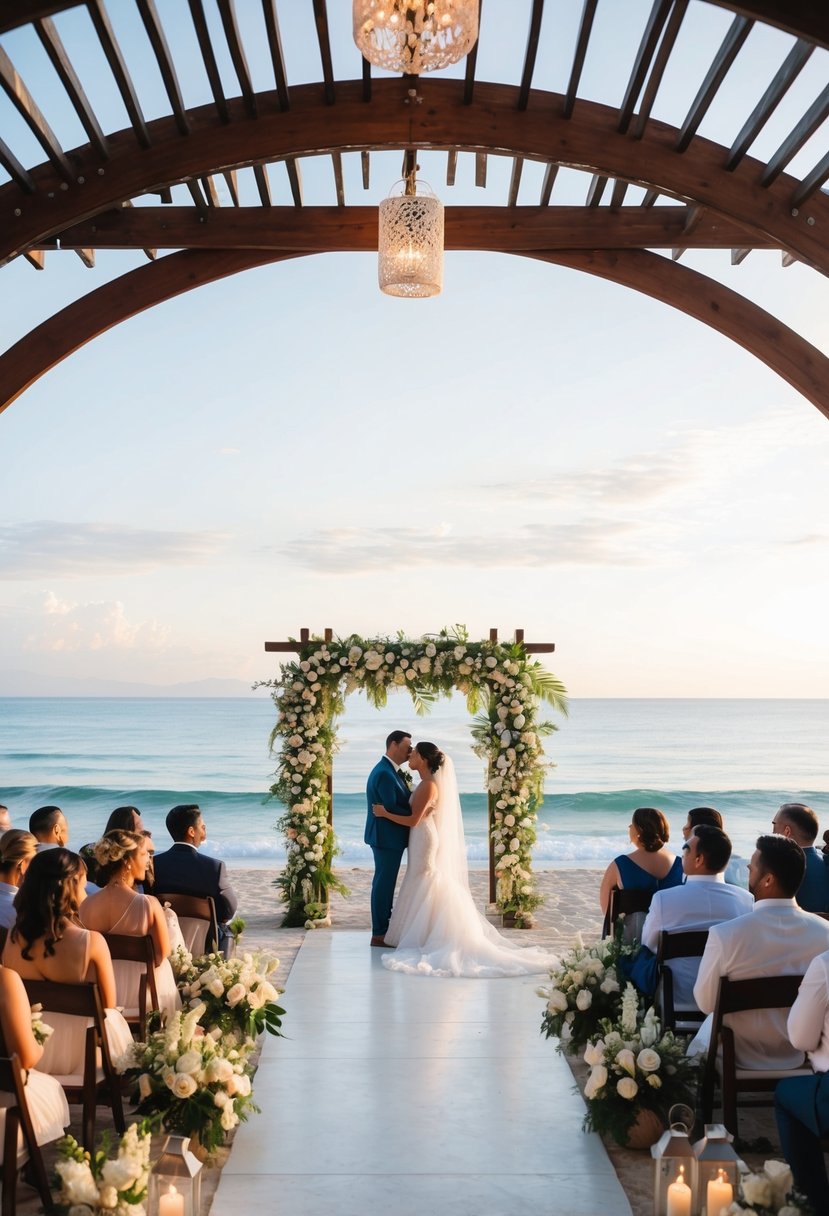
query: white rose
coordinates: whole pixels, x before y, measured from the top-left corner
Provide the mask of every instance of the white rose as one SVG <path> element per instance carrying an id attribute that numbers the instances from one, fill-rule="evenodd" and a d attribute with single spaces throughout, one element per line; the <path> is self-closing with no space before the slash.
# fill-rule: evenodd
<path id="1" fill-rule="evenodd" d="M 742 1178 L 742 1186 L 743 1196 L 749 1204 L 759 1207 L 770 1207 L 773 1199 L 772 1185 L 769 1179 L 764 1175 L 749 1173 Z"/>
<path id="2" fill-rule="evenodd" d="M 661 1064 L 661 1059 L 658 1053 L 648 1046 L 640 1051 L 636 1058 L 636 1062 L 639 1068 L 644 1072 L 656 1072 L 659 1068 Z"/>
<path id="3" fill-rule="evenodd" d="M 216 997 L 221 997 L 224 992 L 224 985 L 220 979 L 216 978 L 207 986 L 210 993 Z"/>
<path id="4" fill-rule="evenodd" d="M 198 1071 L 201 1067 L 202 1062 L 200 1053 L 192 1050 L 184 1053 L 177 1061 L 175 1068 L 176 1073 L 181 1074 L 192 1074 Z"/>
<path id="5" fill-rule="evenodd" d="M 150 1096 L 152 1091 L 151 1078 L 149 1074 L 144 1073 L 139 1077 L 138 1082 L 139 1097 L 141 1101 Z"/>
<path id="6" fill-rule="evenodd" d="M 504 823 L 506 827 L 513 827 L 515 824 L 515 817 L 511 814 L 509 814 L 504 817 Z"/>
<path id="7" fill-rule="evenodd" d="M 608 1075 L 606 1067 L 600 1064 L 593 1067 L 585 1085 L 584 1095 L 587 1100 L 595 1098 L 601 1089 L 603 1089 L 607 1081 Z"/>
<path id="8" fill-rule="evenodd" d="M 638 1092 L 638 1084 L 630 1077 L 623 1077 L 617 1083 L 616 1088 L 619 1096 L 627 1100 L 633 1100 Z"/>
<path id="9" fill-rule="evenodd" d="M 520 847 L 520 842 L 517 838 L 513 838 L 510 842 L 509 848 L 513 852 L 517 852 Z"/>
<path id="10" fill-rule="evenodd" d="M 249 1096 L 252 1089 L 250 1078 L 246 1074 L 242 1074 L 236 1077 L 236 1093 L 241 1096 Z"/>
<path id="11" fill-rule="evenodd" d="M 244 1000 L 246 993 L 244 985 L 240 983 L 236 983 L 227 991 L 226 1002 L 231 1009 Z"/>
<path id="12" fill-rule="evenodd" d="M 646 1077 L 647 1084 L 655 1089 L 661 1088 L 662 1082 L 659 1076 L 653 1073 Z"/>
<path id="13" fill-rule="evenodd" d="M 190 1097 L 195 1093 L 197 1087 L 194 1078 L 188 1073 L 179 1073 L 175 1076 L 171 1088 L 175 1097 L 182 1099 Z"/>
<path id="14" fill-rule="evenodd" d="M 213 1097 L 214 1105 L 217 1107 L 221 1108 L 228 1104 L 231 1100 L 224 1090 L 219 1090 L 214 1093 Z"/>
<path id="15" fill-rule="evenodd" d="M 72 1204 L 89 1204 L 97 1208 L 98 1198 L 98 1188 L 87 1162 L 71 1161 L 58 1161 L 55 1168 L 61 1179 L 62 1187 L 66 1194 L 68 1201 Z"/>
<path id="16" fill-rule="evenodd" d="M 583 1057 L 584 1060 L 589 1066 L 594 1067 L 602 1063 L 604 1058 L 605 1045 L 602 1039 L 598 1039 L 595 1043 L 591 1043 L 586 1046 Z"/>
<path id="17" fill-rule="evenodd" d="M 118 1203 L 118 1192 L 114 1186 L 109 1185 L 101 1188 L 99 1196 L 100 1207 L 110 1210 L 115 1208 Z"/>
<path id="18" fill-rule="evenodd" d="M 239 1119 L 233 1109 L 232 1104 L 228 1104 L 223 1108 L 220 1121 L 222 1128 L 226 1131 L 232 1130 L 239 1123 Z"/>
<path id="19" fill-rule="evenodd" d="M 592 1005 L 592 993 L 587 989 L 583 989 L 577 994 L 576 1003 L 578 1009 L 583 1012 L 587 1010 Z"/>
<path id="20" fill-rule="evenodd" d="M 617 1064 L 633 1078 L 635 1071 L 635 1058 L 632 1051 L 627 1048 L 623 1048 L 617 1054 L 615 1058 Z"/>
<path id="21" fill-rule="evenodd" d="M 614 973 L 609 971 L 600 985 L 600 990 L 606 994 L 611 994 L 619 991 L 619 984 Z"/>
<path id="22" fill-rule="evenodd" d="M 565 1012 L 568 1007 L 568 1001 L 566 995 L 558 989 L 553 989 L 550 993 L 547 1008 L 549 1012 L 554 1013 Z"/>
<path id="23" fill-rule="evenodd" d="M 224 1085 L 233 1075 L 233 1069 L 229 1061 L 221 1057 L 215 1057 L 208 1062 L 206 1070 L 207 1079 L 209 1083 L 213 1083 L 218 1082 Z"/>

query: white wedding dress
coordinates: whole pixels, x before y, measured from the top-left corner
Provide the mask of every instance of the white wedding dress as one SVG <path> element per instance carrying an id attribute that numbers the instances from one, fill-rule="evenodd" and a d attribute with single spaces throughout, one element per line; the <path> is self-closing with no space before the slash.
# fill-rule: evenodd
<path id="1" fill-rule="evenodd" d="M 384 940 L 396 948 L 394 953 L 381 955 L 384 968 L 412 974 L 443 977 L 496 978 L 546 972 L 555 962 L 553 955 L 540 949 L 514 946 L 495 929 L 477 909 L 470 893 L 460 801 L 453 764 L 448 756 L 434 777 L 439 789 L 435 810 L 410 829 L 406 871 Z"/>

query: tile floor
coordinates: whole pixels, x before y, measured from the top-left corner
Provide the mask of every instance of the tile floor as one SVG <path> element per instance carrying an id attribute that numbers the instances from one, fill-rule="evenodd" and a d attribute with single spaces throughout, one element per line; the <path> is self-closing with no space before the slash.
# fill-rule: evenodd
<path id="1" fill-rule="evenodd" d="M 363 1216 L 388 1212 L 398 1216 L 538 1216 L 560 1212 L 580 1216 L 626 1216 L 631 1210 L 598 1137 L 582 1133 L 583 1103 L 574 1092 L 571 1070 L 538 1032 L 542 1004 L 534 989 L 541 979 L 454 980 L 407 976 L 386 971 L 365 933 L 320 931 L 308 935 L 292 968 L 283 999 L 287 1039 L 267 1039 L 255 1080 L 255 1099 L 262 1111 L 239 1129 L 212 1207 L 213 1216 L 247 1216 L 252 1212 L 313 1216 Z"/>

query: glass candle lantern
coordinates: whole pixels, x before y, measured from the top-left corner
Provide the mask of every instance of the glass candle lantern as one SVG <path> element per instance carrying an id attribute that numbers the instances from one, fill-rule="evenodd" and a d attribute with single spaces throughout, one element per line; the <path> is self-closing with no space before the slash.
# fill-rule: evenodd
<path id="1" fill-rule="evenodd" d="M 733 1137 L 723 1125 L 706 1125 L 704 1138 L 693 1146 L 697 1162 L 698 1205 L 701 1216 L 719 1216 L 723 1207 L 727 1207 L 738 1196 L 739 1160 L 732 1146 Z"/>
<path id="2" fill-rule="evenodd" d="M 148 1194 L 148 1216 L 200 1216 L 201 1200 L 200 1190 L 202 1165 L 189 1149 L 189 1138 L 171 1134 L 167 1139 L 160 1157 L 150 1172 Z"/>
<path id="3" fill-rule="evenodd" d="M 697 1161 L 685 1127 L 680 1125 L 674 1125 L 662 1135 L 660 1139 L 650 1150 L 654 1161 L 654 1216 L 696 1216 L 698 1210 Z"/>

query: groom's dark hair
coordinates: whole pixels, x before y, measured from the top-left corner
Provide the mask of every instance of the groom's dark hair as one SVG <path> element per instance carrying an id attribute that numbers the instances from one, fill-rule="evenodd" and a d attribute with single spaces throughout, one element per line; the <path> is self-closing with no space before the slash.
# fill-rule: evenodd
<path id="1" fill-rule="evenodd" d="M 412 739 L 411 733 L 403 731 L 397 730 L 389 734 L 386 740 L 386 750 L 390 745 L 399 743 L 404 739 Z"/>

